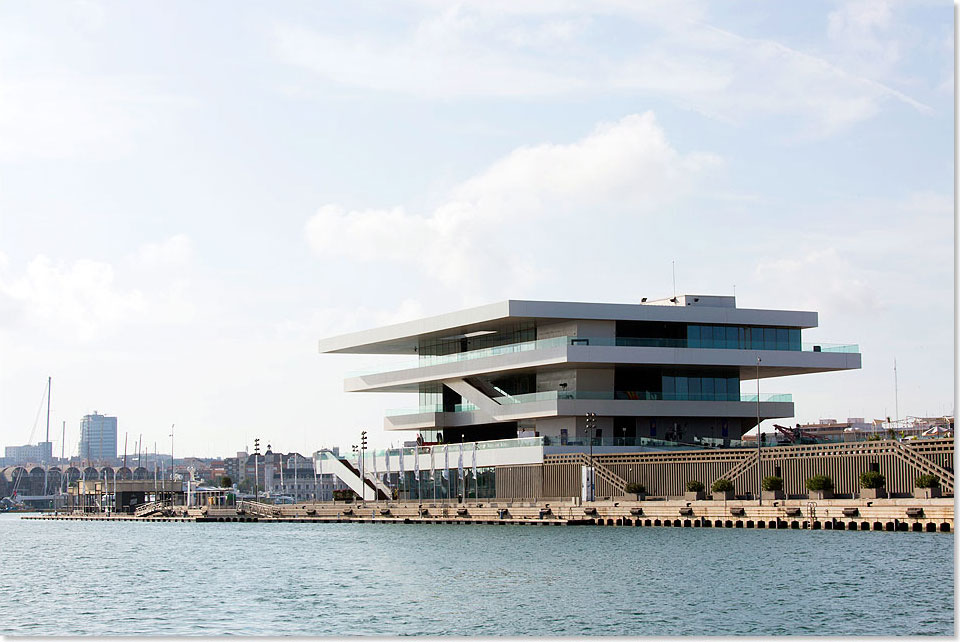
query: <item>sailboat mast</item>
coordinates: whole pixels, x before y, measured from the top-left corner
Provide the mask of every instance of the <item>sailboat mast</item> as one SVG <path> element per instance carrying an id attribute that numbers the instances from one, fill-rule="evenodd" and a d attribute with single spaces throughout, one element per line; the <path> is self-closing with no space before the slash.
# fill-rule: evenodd
<path id="1" fill-rule="evenodd" d="M 62 468 L 61 479 L 65 481 L 61 486 L 65 491 L 66 485 L 65 472 L 69 467 L 64 460 L 65 456 L 65 420 L 63 420 L 62 426 L 61 449 L 61 460 L 60 464 Z"/>
<path id="2" fill-rule="evenodd" d="M 50 397 L 51 395 L 52 377 L 48 376 L 47 404 L 46 429 L 46 442 L 49 443 L 50 441 L 50 406 L 51 402 Z"/>
<path id="3" fill-rule="evenodd" d="M 46 439 L 43 451 L 44 455 L 42 463 L 44 467 L 44 480 L 43 495 L 47 496 L 48 475 L 52 453 L 48 456 L 45 455 L 45 448 L 50 446 L 49 434 L 50 412 L 50 397 L 52 377 L 48 376 L 47 401 L 46 430 Z"/>

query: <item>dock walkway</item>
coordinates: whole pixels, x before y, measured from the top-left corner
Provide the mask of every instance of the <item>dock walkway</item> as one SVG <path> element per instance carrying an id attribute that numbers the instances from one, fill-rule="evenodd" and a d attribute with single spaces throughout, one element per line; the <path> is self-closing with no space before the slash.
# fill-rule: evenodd
<path id="1" fill-rule="evenodd" d="M 277 505 L 242 502 L 235 508 L 192 508 L 170 516 L 90 513 L 30 515 L 22 519 L 83 521 L 218 522 L 422 524 L 473 524 L 541 526 L 590 525 L 650 527 L 731 528 L 835 530 L 868 530 L 930 532 L 951 532 L 954 527 L 954 503 L 952 498 L 906 499 L 881 499 L 781 500 L 760 505 L 750 500 L 672 500 L 572 502 L 486 501 L 467 503 L 373 501 L 352 503 L 332 502 Z"/>

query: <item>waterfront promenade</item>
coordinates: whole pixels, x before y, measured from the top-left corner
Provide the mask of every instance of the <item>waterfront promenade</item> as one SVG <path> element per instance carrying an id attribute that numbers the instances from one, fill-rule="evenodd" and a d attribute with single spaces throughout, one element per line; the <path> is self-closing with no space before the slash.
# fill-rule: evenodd
<path id="1" fill-rule="evenodd" d="M 592 502 L 483 501 L 479 502 L 333 502 L 275 505 L 243 501 L 235 508 L 192 508 L 180 507 L 143 516 L 91 513 L 28 515 L 23 519 L 52 520 L 191 522 L 207 523 L 228 522 L 261 522 L 419 524 L 483 524 L 535 526 L 592 525 L 640 527 L 844 530 L 935 532 L 948 533 L 954 530 L 954 502 L 952 498 L 897 498 L 893 499 L 830 499 L 813 501 L 802 499 L 767 501 L 762 505 L 750 500 L 709 500 L 687 501 L 676 499 L 635 501 L 626 498 Z"/>

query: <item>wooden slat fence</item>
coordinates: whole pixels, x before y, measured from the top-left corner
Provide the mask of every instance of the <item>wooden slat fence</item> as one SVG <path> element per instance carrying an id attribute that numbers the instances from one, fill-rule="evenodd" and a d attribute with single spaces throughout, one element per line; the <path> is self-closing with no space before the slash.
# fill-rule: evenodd
<path id="1" fill-rule="evenodd" d="M 773 475 L 778 466 L 788 495 L 806 495 L 804 483 L 807 478 L 820 473 L 833 478 L 836 494 L 848 495 L 859 492 L 859 475 L 875 463 L 887 479 L 886 488 L 892 494 L 906 495 L 912 492 L 916 478 L 925 472 L 940 475 L 944 493 L 953 493 L 953 439 L 932 439 L 913 442 L 882 441 L 769 447 L 762 448 L 761 476 Z M 708 487 L 719 477 L 732 478 L 737 495 L 758 493 L 756 449 L 726 449 L 697 451 L 613 454 L 595 454 L 594 460 L 597 467 L 596 492 L 598 497 L 623 495 L 623 483 L 638 482 L 646 486 L 648 494 L 655 496 L 680 496 L 689 480 L 698 480 Z M 497 497 L 502 498 L 568 498 L 580 495 L 581 469 L 590 459 L 581 454 L 546 455 L 543 464 L 497 467 L 496 476 Z"/>

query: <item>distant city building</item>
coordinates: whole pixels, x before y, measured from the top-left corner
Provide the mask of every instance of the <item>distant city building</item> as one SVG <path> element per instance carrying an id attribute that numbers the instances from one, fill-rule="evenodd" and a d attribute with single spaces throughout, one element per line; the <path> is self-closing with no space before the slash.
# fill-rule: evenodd
<path id="1" fill-rule="evenodd" d="M 223 469 L 233 482 L 252 492 L 257 491 L 270 495 L 291 497 L 295 502 L 304 501 L 332 501 L 334 490 L 347 487 L 330 472 L 319 474 L 315 467 L 313 458 L 297 453 L 274 453 L 268 444 L 266 453 L 254 455 L 243 451 L 237 452 L 237 456 L 223 459 Z"/>
<path id="2" fill-rule="evenodd" d="M 220 459 L 216 459 L 209 462 L 209 472 L 210 476 L 209 479 L 219 485 L 221 478 L 226 474 L 225 461 Z"/>
<path id="3" fill-rule="evenodd" d="M 37 464 L 44 463 L 48 464 L 52 462 L 52 442 L 41 442 L 35 445 L 11 446 L 5 447 L 5 455 L 4 459 L 11 465 L 20 465 L 28 463 L 33 463 Z"/>
<path id="4" fill-rule="evenodd" d="M 229 457 L 225 459 L 223 463 L 226 476 L 230 477 L 233 483 L 238 484 L 243 480 L 243 468 L 248 456 L 247 451 L 238 451 L 236 457 Z"/>
<path id="5" fill-rule="evenodd" d="M 78 455 L 81 460 L 98 461 L 115 460 L 117 456 L 117 417 L 100 415 L 95 410 L 93 414 L 84 416 L 81 425 L 81 436 Z"/>

